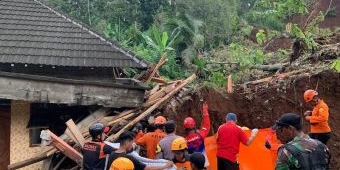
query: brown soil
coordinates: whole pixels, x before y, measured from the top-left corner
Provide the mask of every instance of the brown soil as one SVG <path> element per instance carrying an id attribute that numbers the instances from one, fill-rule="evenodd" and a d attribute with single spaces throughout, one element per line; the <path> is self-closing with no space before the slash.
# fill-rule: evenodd
<path id="1" fill-rule="evenodd" d="M 201 109 L 200 100 L 202 98 L 208 103 L 212 126 L 211 133 L 215 133 L 219 125 L 224 122 L 226 113 L 233 112 L 238 115 L 238 121 L 239 125 L 251 128 L 267 128 L 272 126 L 277 118 L 284 113 L 291 112 L 302 114 L 304 111 L 312 109 L 303 102 L 302 93 L 309 88 L 313 89 L 317 88 L 321 98 L 327 103 L 330 109 L 330 125 L 333 130 L 333 135 L 328 145 L 332 153 L 332 166 L 336 169 L 340 169 L 340 152 L 339 148 L 340 144 L 340 121 L 340 74 L 334 71 L 327 70 L 318 73 L 308 74 L 303 74 L 306 76 L 300 76 L 272 84 L 265 84 L 255 86 L 245 89 L 241 86 L 232 94 L 226 94 L 224 89 L 219 90 L 208 88 L 202 88 L 195 92 L 192 92 L 180 98 L 184 99 L 174 108 L 176 102 L 172 101 L 168 105 L 164 107 L 163 112 L 166 116 L 177 121 L 178 127 L 182 127 L 183 119 L 188 116 L 194 117 L 197 122 L 200 122 Z M 178 128 L 178 134 L 183 135 L 184 133 L 183 128 Z M 309 125 L 304 122 L 305 130 L 307 133 Z"/>
<path id="2" fill-rule="evenodd" d="M 321 28 L 328 28 L 333 30 L 338 27 L 340 27 L 340 1 L 338 0 L 315 0 L 313 4 L 310 6 L 309 11 L 310 13 L 303 15 L 296 15 L 291 18 L 288 22 L 297 23 L 301 26 L 299 27 L 304 27 L 307 23 L 311 22 L 316 16 L 318 16 L 321 10 L 324 14 L 328 9 L 330 7 L 336 8 L 335 9 L 336 17 L 325 17 L 325 20 L 319 24 L 320 29 Z M 266 48 L 266 50 L 271 52 L 276 51 L 281 48 L 282 49 L 289 49 L 293 43 L 293 39 L 287 38 L 275 38 Z M 255 32 L 254 36 L 257 33 Z"/>

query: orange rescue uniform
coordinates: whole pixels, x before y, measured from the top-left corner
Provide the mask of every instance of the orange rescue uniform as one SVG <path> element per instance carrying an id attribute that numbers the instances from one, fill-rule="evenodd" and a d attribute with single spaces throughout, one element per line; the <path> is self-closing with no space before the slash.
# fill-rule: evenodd
<path id="1" fill-rule="evenodd" d="M 331 132 L 331 129 L 329 125 L 328 124 L 329 113 L 329 109 L 326 103 L 322 100 L 321 99 L 313 109 L 312 114 L 310 117 L 311 131 L 311 133 L 326 133 Z"/>
<path id="2" fill-rule="evenodd" d="M 137 135 L 136 138 L 136 142 L 138 145 L 145 146 L 147 151 L 147 158 L 151 159 L 155 159 L 156 157 L 156 155 L 157 145 L 160 140 L 166 136 L 166 135 L 162 130 L 158 129 L 157 128 L 154 132 L 150 132 L 143 135 Z"/>
<path id="3" fill-rule="evenodd" d="M 177 168 L 178 169 L 182 170 L 184 168 L 186 170 L 193 170 L 191 169 L 191 165 L 190 161 L 186 161 L 182 163 L 180 162 L 175 163 L 175 165 Z"/>

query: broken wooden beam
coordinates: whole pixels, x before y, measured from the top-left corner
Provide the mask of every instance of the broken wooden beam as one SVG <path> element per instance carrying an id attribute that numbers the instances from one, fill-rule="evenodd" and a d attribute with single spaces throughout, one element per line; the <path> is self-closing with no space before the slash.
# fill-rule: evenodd
<path id="1" fill-rule="evenodd" d="M 167 54 L 165 53 L 160 59 L 156 66 L 154 67 L 150 75 L 149 74 L 145 82 L 150 82 L 151 78 L 154 77 L 155 74 L 162 65 L 166 63 L 167 59 Z"/>
<path id="2" fill-rule="evenodd" d="M 35 156 L 26 160 L 12 164 L 8 165 L 8 170 L 13 170 L 17 169 L 30 165 L 34 163 L 39 162 L 48 158 L 50 157 L 45 154 L 40 154 L 42 155 Z"/>
<path id="3" fill-rule="evenodd" d="M 8 170 L 13 170 L 21 168 L 35 163 L 39 162 L 48 158 L 53 155 L 53 153 L 57 151 L 55 148 L 50 147 L 43 152 L 36 155 L 31 158 L 18 162 L 17 162 L 13 164 L 8 165 Z"/>
<path id="4" fill-rule="evenodd" d="M 146 110 L 141 114 L 134 119 L 134 120 L 129 123 L 119 131 L 115 134 L 108 137 L 107 140 L 110 141 L 115 141 L 123 132 L 128 130 L 130 128 L 135 124 L 141 120 L 145 117 L 149 115 L 153 111 L 166 101 L 171 97 L 174 95 L 186 85 L 192 82 L 196 77 L 195 73 L 185 80 L 180 84 L 173 90 L 156 103 Z"/>
<path id="5" fill-rule="evenodd" d="M 55 134 L 48 130 L 46 130 L 49 135 L 50 135 L 52 140 L 51 141 L 51 145 L 55 147 L 60 151 L 66 156 L 68 157 L 77 163 L 80 164 L 82 161 L 83 156 L 76 150 L 65 142 L 64 140 L 57 136 Z"/>

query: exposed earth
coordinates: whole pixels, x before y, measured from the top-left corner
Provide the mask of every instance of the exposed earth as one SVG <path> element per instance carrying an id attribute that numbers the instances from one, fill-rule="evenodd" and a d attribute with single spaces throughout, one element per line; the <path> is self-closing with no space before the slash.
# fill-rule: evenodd
<path id="1" fill-rule="evenodd" d="M 328 39 L 323 37 L 318 40 L 319 44 L 331 44 L 332 52 L 328 53 L 321 50 L 328 47 L 322 47 L 320 51 L 315 54 L 307 54 L 293 63 L 283 72 L 302 71 L 296 74 L 288 76 L 285 78 L 253 84 L 240 84 L 234 85 L 235 91 L 231 94 L 227 94 L 225 88 L 217 89 L 202 87 L 192 91 L 188 90 L 181 93 L 161 109 L 166 116 L 177 121 L 179 127 L 183 127 L 183 121 L 186 116 L 193 116 L 198 123 L 201 119 L 201 108 L 202 98 L 209 105 L 209 109 L 212 126 L 210 134 L 216 133 L 217 128 L 224 122 L 226 113 L 233 112 L 238 115 L 238 121 L 239 125 L 251 128 L 267 128 L 272 126 L 280 115 L 284 113 L 291 112 L 303 115 L 304 112 L 313 108 L 303 101 L 303 94 L 306 89 L 316 89 L 319 93 L 319 97 L 327 103 L 330 109 L 330 125 L 332 129 L 332 136 L 328 144 L 331 151 L 332 157 L 331 165 L 332 169 L 340 169 L 340 73 L 328 68 L 332 59 L 340 58 L 340 45 L 335 43 L 340 43 L 340 34 L 339 32 Z M 334 17 L 326 17 L 324 21 L 320 24 L 320 28 L 330 28 L 334 30 L 336 27 L 340 27 L 340 1 L 324 0 L 317 0 L 309 9 L 314 13 L 311 15 L 317 14 L 321 11 L 327 11 L 331 5 L 337 15 Z M 290 48 L 293 39 L 280 38 L 272 42 L 268 47 L 270 51 L 282 48 Z M 302 25 L 313 16 L 305 15 L 307 16 L 295 16 L 290 20 L 296 22 Z M 303 120 L 304 130 L 307 134 L 309 130 L 309 124 Z M 178 134 L 183 135 L 184 130 L 178 127 Z M 269 77 L 276 73 L 272 73 L 264 77 Z"/>

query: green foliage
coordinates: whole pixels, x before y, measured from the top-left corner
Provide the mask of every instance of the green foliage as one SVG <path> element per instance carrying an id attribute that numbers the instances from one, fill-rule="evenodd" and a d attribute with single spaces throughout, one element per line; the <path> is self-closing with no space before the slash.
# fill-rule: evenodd
<path id="1" fill-rule="evenodd" d="M 173 45 L 179 33 L 179 31 L 176 32 L 178 33 L 173 34 L 172 37 L 169 37 L 168 33 L 160 30 L 154 26 L 152 26 L 147 32 L 143 33 L 142 32 L 142 37 L 143 37 L 147 45 L 153 50 L 154 50 L 156 56 L 160 56 L 164 53 L 174 51 Z"/>
<path id="2" fill-rule="evenodd" d="M 331 68 L 337 70 L 335 71 L 340 72 L 340 59 L 336 59 L 338 60 L 334 60 L 331 65 Z"/>
<path id="3" fill-rule="evenodd" d="M 257 0 L 251 10 L 245 15 L 247 19 L 251 22 L 260 26 L 262 26 L 277 30 L 282 30 L 284 23 L 283 25 L 284 20 L 290 17 L 295 14 L 300 13 L 298 14 L 308 13 L 307 6 L 309 0 Z"/>
<path id="4" fill-rule="evenodd" d="M 231 52 L 231 57 L 240 64 L 240 69 L 243 70 L 248 68 L 252 65 L 262 64 L 264 61 L 265 55 L 263 51 L 259 49 L 255 49 L 249 48 L 243 45 L 235 43 L 231 43 L 229 46 L 229 48 Z"/>
<path id="5" fill-rule="evenodd" d="M 263 29 L 260 29 L 256 34 L 257 43 L 260 45 L 262 45 L 266 40 L 266 36 Z"/>
<path id="6" fill-rule="evenodd" d="M 201 33 L 204 35 L 204 46 L 207 48 L 212 48 L 224 44 L 228 43 L 230 41 L 231 37 L 238 28 L 239 18 L 237 12 L 237 8 L 238 4 L 237 4 L 236 0 L 227 0 L 229 1 L 221 0 L 177 0 L 176 3 L 178 12 L 188 14 L 195 17 L 195 19 L 199 20 L 204 22 L 204 26 L 202 30 L 206 31 Z"/>
<path id="7" fill-rule="evenodd" d="M 315 35 L 308 31 L 304 32 L 301 30 L 297 24 L 292 24 L 292 26 L 289 22 L 289 24 L 286 25 L 291 25 L 291 26 L 287 26 L 287 32 L 291 33 L 292 34 L 298 38 L 302 39 L 306 44 L 309 50 L 315 49 L 318 45 L 314 40 L 314 37 Z M 291 27 L 291 31 L 290 29 Z"/>
<path id="8" fill-rule="evenodd" d="M 219 71 L 215 71 L 214 73 L 213 71 L 210 77 L 209 81 L 207 81 L 203 82 L 203 85 L 209 87 L 225 87 L 227 82 L 225 77 L 223 73 Z"/>

